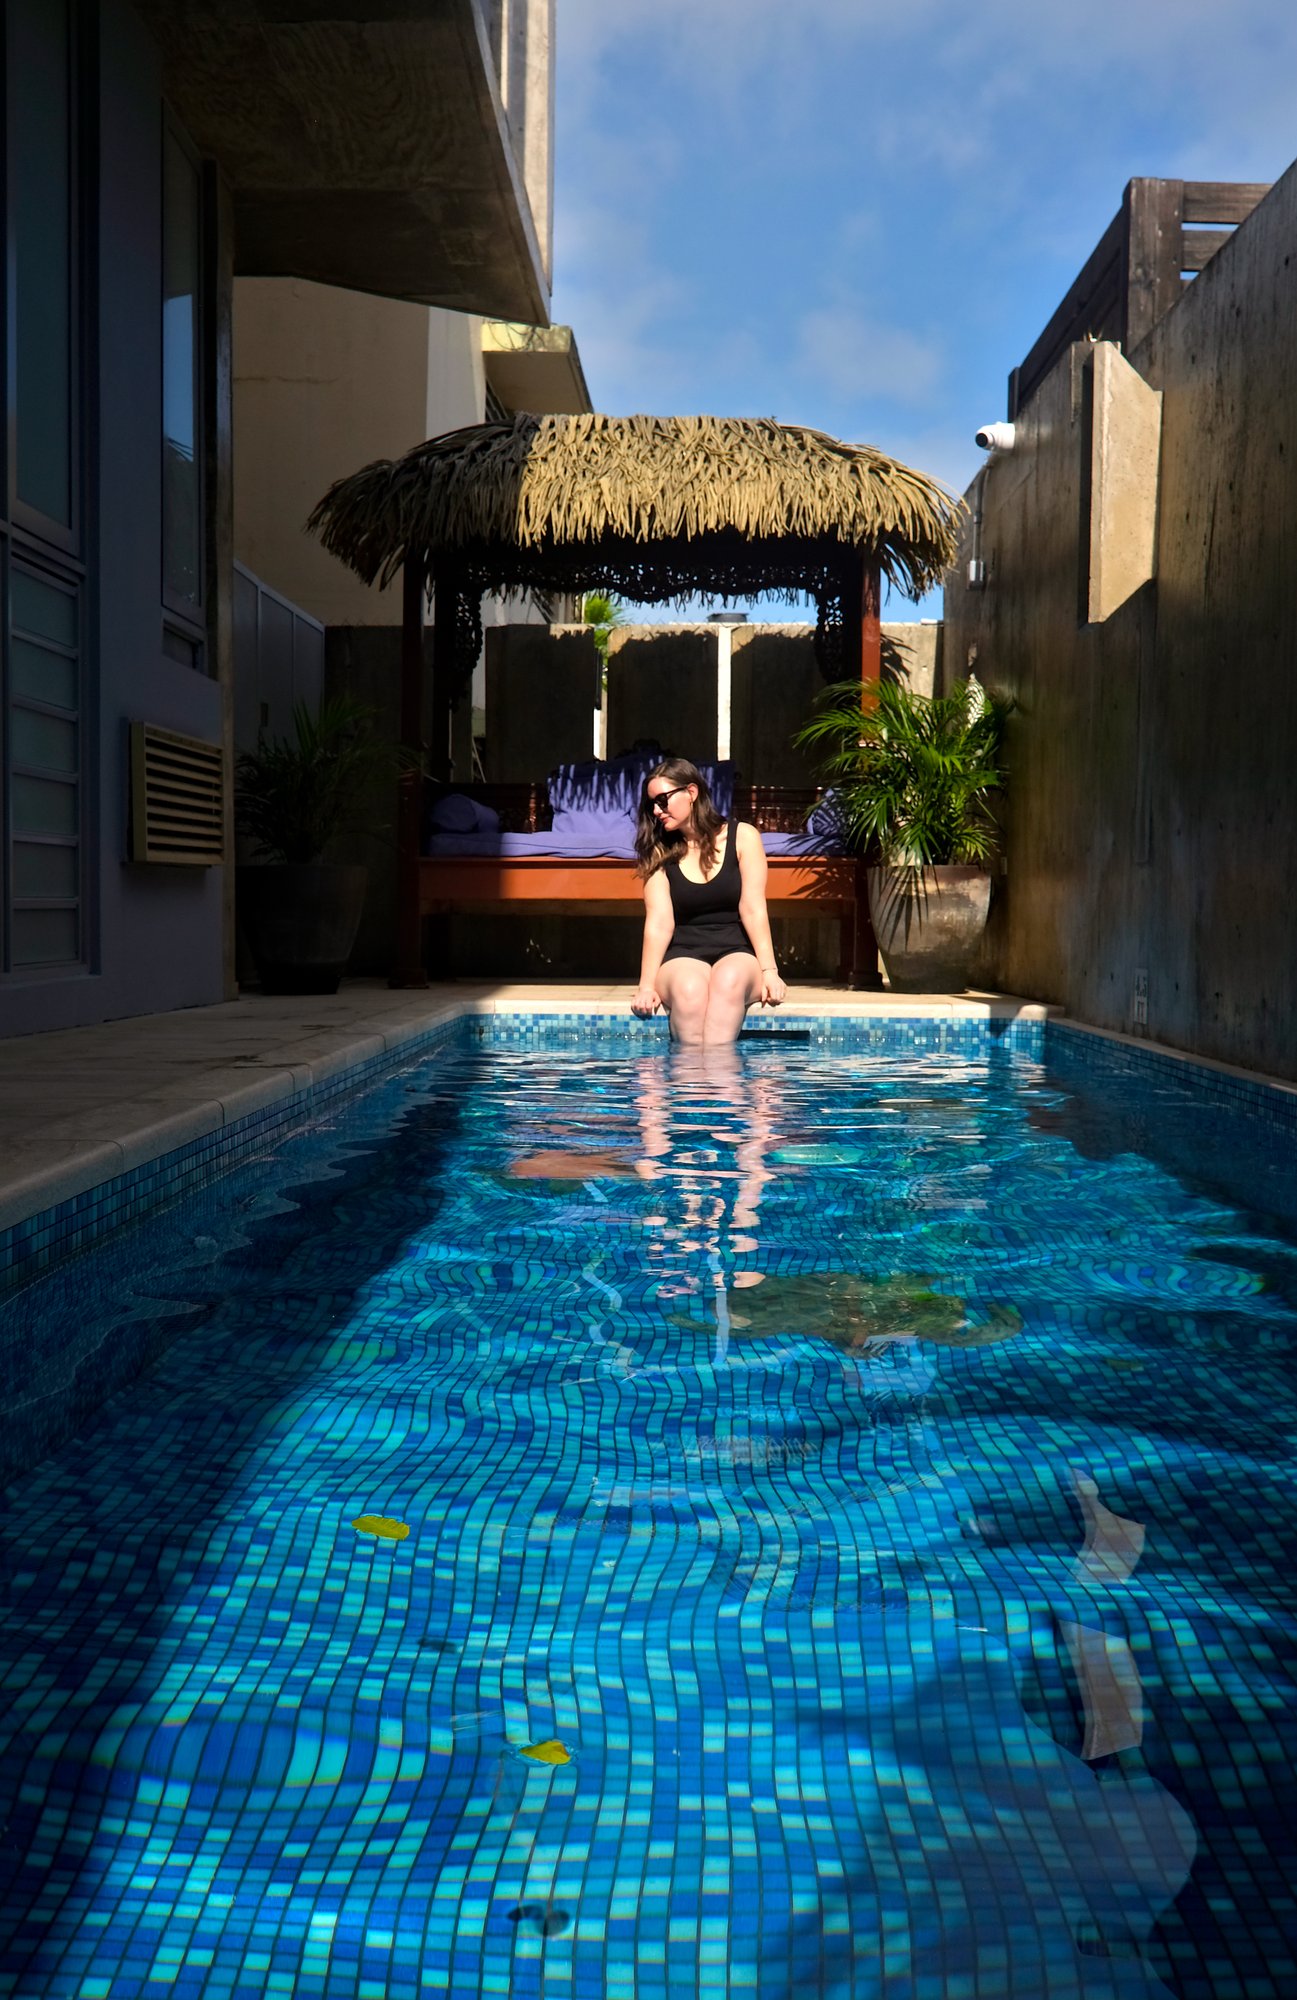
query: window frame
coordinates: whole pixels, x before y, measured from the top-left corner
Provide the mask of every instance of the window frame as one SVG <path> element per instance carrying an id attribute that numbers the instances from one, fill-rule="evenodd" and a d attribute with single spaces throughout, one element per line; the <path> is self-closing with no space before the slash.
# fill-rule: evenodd
<path id="1" fill-rule="evenodd" d="M 172 660 L 181 670 L 209 677 L 208 652 L 209 575 L 208 564 L 207 417 L 204 392 L 204 372 L 207 289 L 206 253 L 209 228 L 203 161 L 188 133 L 168 105 L 162 104 L 159 156 L 159 282 L 159 337 L 162 342 L 159 375 L 159 596 L 161 608 L 160 636 L 170 632 L 194 649 L 189 665 Z M 191 352 L 194 390 L 194 455 L 197 502 L 197 572 L 199 588 L 198 601 L 178 597 L 169 586 L 166 567 L 167 441 L 165 426 L 166 355 L 161 329 L 166 302 L 165 277 L 167 146 L 173 140 L 194 174 L 197 247 Z"/>

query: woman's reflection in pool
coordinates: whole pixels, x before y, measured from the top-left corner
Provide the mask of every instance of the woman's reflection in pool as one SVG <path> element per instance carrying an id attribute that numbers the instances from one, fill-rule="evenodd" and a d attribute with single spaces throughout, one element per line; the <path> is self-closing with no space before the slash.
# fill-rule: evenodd
<path id="1" fill-rule="evenodd" d="M 758 1217 L 763 1191 L 774 1175 L 768 1160 L 778 1144 L 779 1090 L 769 1070 L 745 1059 L 741 1049 L 731 1044 L 672 1050 L 666 1058 L 646 1058 L 637 1069 L 635 1094 L 642 1148 L 634 1170 L 644 1179 L 661 1184 L 663 1214 L 649 1218 L 662 1251 L 650 1248 L 650 1263 L 667 1262 L 657 1293 L 661 1300 L 701 1300 L 716 1327 L 715 1361 L 723 1366 L 729 1348 L 729 1293 L 761 1283 L 761 1275 L 750 1262 L 758 1254 Z"/>

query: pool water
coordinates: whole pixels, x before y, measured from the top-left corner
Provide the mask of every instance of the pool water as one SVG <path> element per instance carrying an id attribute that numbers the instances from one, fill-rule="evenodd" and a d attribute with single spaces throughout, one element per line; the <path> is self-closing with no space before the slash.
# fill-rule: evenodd
<path id="1" fill-rule="evenodd" d="M 1196 1112 L 1165 1083 L 1147 1097 L 992 1046 L 968 1061 L 830 1053 L 773 1039 L 703 1056 L 637 1044 L 455 1049 L 399 1075 L 263 1159 L 8 1303 L 38 1337 L 73 1316 L 109 1340 L 145 1328 L 159 1356 L 144 1377 L 4 1498 L 0 1756 L 0 1994 L 110 2000 L 147 1996 L 544 1996 L 1095 2000 L 1275 1998 L 1297 1992 L 1293 1678 L 1297 1544 L 1297 1238 L 1278 1212 L 1283 1163 L 1245 1200 L 1246 1161 L 1183 1163 Z"/>

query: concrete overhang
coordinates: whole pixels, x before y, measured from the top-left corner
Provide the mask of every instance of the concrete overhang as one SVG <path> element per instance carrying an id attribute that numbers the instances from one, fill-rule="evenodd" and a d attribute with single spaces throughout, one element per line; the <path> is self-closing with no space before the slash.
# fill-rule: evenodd
<path id="1" fill-rule="evenodd" d="M 586 413 L 593 408 L 572 329 L 565 326 L 538 326 L 489 318 L 483 322 L 481 340 L 486 381 L 508 411 L 542 415 Z"/>
<path id="2" fill-rule="evenodd" d="M 134 0 L 162 55 L 165 95 L 201 152 L 217 159 L 234 193 L 235 269 L 239 275 L 291 276 L 463 311 L 546 322 L 550 306 L 544 263 L 504 111 L 486 26 L 475 0 L 212 0 Z"/>

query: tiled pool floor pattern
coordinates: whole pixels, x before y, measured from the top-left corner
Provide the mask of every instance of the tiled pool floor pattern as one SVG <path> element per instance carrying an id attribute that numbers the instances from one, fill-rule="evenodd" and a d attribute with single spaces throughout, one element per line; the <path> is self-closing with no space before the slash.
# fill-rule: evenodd
<path id="1" fill-rule="evenodd" d="M 1297 1254 L 1286 1232 L 1125 1148 L 1129 1084 L 1108 1103 L 1006 1048 L 961 1063 L 760 1047 L 712 1063 L 594 1048 L 453 1051 L 340 1109 L 336 1118 L 2 1308 L 182 1327 L 145 1379 L 5 1498 L 0 1753 L 0 1992 L 24 2000 L 285 1994 L 332 2000 L 427 1996 L 883 1996 L 885 2000 L 1281 1999 L 1297 1990 L 1292 1793 Z M 1148 1123 L 1175 1126 L 1178 1086 L 1160 1084 Z M 396 1542 L 356 1532 L 364 1514 L 409 1524 Z M 544 1764 L 523 1750 L 557 1738 L 571 1761 Z"/>

